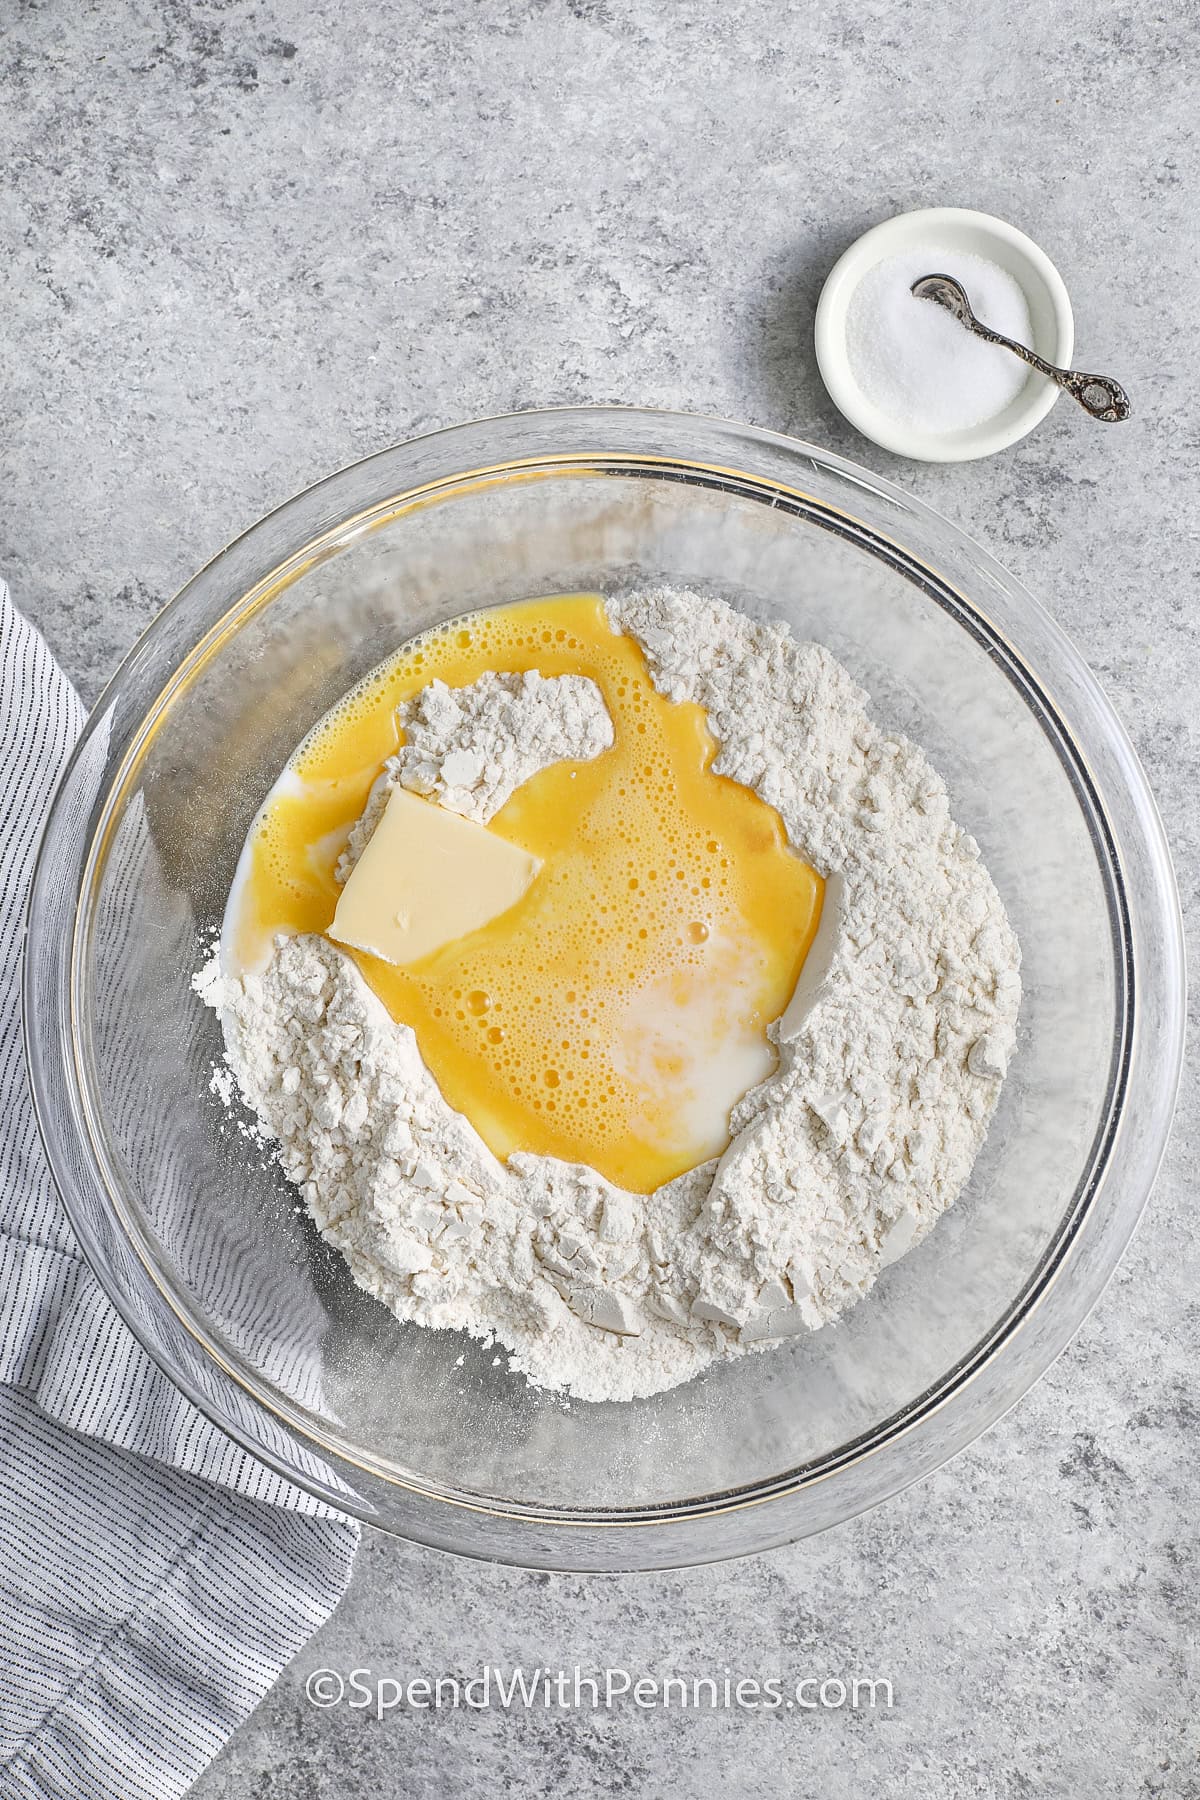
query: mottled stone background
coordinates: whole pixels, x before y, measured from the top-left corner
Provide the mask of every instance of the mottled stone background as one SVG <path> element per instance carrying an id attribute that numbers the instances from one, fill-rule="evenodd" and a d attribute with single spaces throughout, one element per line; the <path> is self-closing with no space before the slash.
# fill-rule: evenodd
<path id="1" fill-rule="evenodd" d="M 0 38 L 3 266 L 0 569 L 89 699 L 169 594 L 231 535 L 317 476 L 395 439 L 476 414 L 555 402 L 619 400 L 726 414 L 809 436 L 900 480 L 976 533 L 1040 595 L 1105 681 L 1145 760 L 1165 813 L 1192 922 L 1198 905 L 1200 460 L 1197 104 L 1200 10 L 1094 0 L 981 0 L 968 10 L 889 0 L 104 0 L 10 0 Z M 194 1790 L 201 1800 L 532 1795 L 961 1800 L 968 1796 L 1197 1796 L 1197 1079 L 1193 1061 L 1164 1175 L 1120 1274 L 1068 1353 L 1004 1422 L 937 1476 L 859 1522 L 792 1550 L 718 1569 L 609 1582 L 477 1567 L 371 1537 L 343 1607 Z M 1072 287 L 1080 357 L 1125 379 L 1138 417 L 1120 430 L 1091 426 L 1064 403 L 1033 438 L 995 460 L 962 467 L 906 466 L 861 440 L 832 410 L 812 367 L 811 314 L 824 270 L 861 229 L 896 210 L 930 203 L 969 204 L 1007 216 L 1045 244 Z M 892 1714 L 534 1716 L 318 1713 L 304 1703 L 304 1674 L 322 1664 L 433 1673 L 482 1661 L 888 1674 L 896 1685 Z"/>

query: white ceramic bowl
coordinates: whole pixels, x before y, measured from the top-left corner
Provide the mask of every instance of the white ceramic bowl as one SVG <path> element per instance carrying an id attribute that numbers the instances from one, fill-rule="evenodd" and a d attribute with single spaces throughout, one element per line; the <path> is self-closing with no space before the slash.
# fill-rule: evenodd
<path id="1" fill-rule="evenodd" d="M 837 407 L 856 428 L 888 451 L 919 460 L 942 462 L 969 460 L 992 454 L 1021 439 L 1044 418 L 1058 398 L 1059 388 L 1033 371 L 1015 399 L 998 414 L 972 427 L 948 432 L 920 431 L 898 420 L 871 402 L 855 380 L 846 349 L 846 320 L 850 299 L 866 273 L 884 259 L 931 243 L 983 258 L 1006 270 L 1023 289 L 1030 312 L 1033 350 L 1063 368 L 1070 363 L 1074 346 L 1073 315 L 1065 284 L 1046 254 L 1027 236 L 1001 219 L 968 209 L 929 208 L 898 215 L 869 230 L 846 251 L 826 278 L 814 319 L 816 355 L 822 378 Z"/>

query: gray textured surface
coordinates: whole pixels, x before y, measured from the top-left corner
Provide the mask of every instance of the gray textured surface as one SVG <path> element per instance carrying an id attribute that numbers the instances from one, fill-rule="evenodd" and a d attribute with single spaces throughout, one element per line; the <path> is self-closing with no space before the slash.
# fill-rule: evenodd
<path id="1" fill-rule="evenodd" d="M 1191 369 L 1199 307 L 1195 121 L 1200 12 L 1085 1 L 984 0 L 969 40 L 944 10 L 898 0 L 670 0 L 239 0 L 26 4 L 5 31 L 0 214 L 7 261 L 0 384 L 8 457 L 0 568 L 89 698 L 167 595 L 232 533 L 324 471 L 399 437 L 478 413 L 547 402 L 614 399 L 721 412 L 809 435 L 897 477 L 981 536 L 1046 601 L 1108 685 L 1157 785 L 1193 925 L 1198 890 L 1200 450 Z M 1142 1231 L 1097 1313 L 1043 1383 L 973 1450 L 875 1515 L 813 1543 L 727 1569 L 609 1582 L 475 1568 L 374 1537 L 337 1616 L 194 1790 L 198 1800 L 535 1793 L 858 1797 L 1195 1795 L 1196 1605 L 1196 1065 L 1193 1059 L 1168 1160 Z M 953 469 L 903 465 L 860 441 L 824 398 L 810 361 L 811 314 L 823 271 L 861 228 L 894 210 L 944 201 L 1010 216 L 1050 249 L 1074 293 L 1079 354 L 1125 379 L 1139 416 L 1117 435 L 1060 407 L 1035 437 L 995 461 Z M 318 1713 L 304 1703 L 303 1676 L 322 1663 L 412 1674 L 507 1659 L 674 1669 L 888 1674 L 897 1688 L 894 1713 L 564 1716 Z"/>

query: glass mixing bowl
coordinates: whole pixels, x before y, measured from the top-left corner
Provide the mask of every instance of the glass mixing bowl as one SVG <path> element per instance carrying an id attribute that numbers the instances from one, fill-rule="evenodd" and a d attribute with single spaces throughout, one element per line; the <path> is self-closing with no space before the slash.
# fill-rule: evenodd
<path id="1" fill-rule="evenodd" d="M 35 1101 L 55 1177 L 83 1249 L 113 1302 L 150 1354 L 205 1414 L 273 1468 L 344 1511 L 431 1546 L 533 1566 L 608 1569 L 692 1563 L 764 1548 L 845 1520 L 931 1470 L 997 1418 L 1058 1354 L 1103 1287 L 1143 1207 L 1165 1143 L 1180 1063 L 1184 993 L 1179 907 L 1159 819 L 1131 745 L 1077 653 L 1019 585 L 955 527 L 870 473 L 801 443 L 731 424 L 620 408 L 525 414 L 467 425 L 394 448 L 337 474 L 281 508 L 217 556 L 158 617 L 101 697 L 55 798 L 32 888 L 26 974 L 27 1045 Z M 319 1239 L 264 1149 L 235 1128 L 209 1084 L 220 1033 L 189 985 L 219 921 L 247 828 L 283 762 L 329 705 L 411 634 L 464 610 L 536 595 L 654 581 L 698 587 L 827 644 L 872 696 L 877 717 L 923 744 L 950 787 L 954 816 L 978 838 L 1023 944 L 1025 993 L 1018 1052 L 970 1186 L 936 1230 L 836 1326 L 716 1369 L 683 1387 L 634 1404 L 585 1404 L 531 1389 L 501 1355 L 459 1335 L 399 1325 Z"/>

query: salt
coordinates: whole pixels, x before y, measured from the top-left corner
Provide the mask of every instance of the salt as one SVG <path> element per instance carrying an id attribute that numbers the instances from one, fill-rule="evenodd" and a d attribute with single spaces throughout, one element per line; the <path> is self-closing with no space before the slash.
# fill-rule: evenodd
<path id="1" fill-rule="evenodd" d="M 850 298 L 846 320 L 846 347 L 851 370 L 863 395 L 883 412 L 915 432 L 944 433 L 965 430 L 999 414 L 1017 397 L 1029 377 L 1027 366 L 1009 352 L 971 335 L 944 307 L 911 294 L 911 284 L 925 274 L 949 274 L 962 284 L 976 317 L 993 329 L 1028 344 L 1032 324 L 1022 288 L 1006 271 L 981 257 L 948 249 L 934 241 L 924 248 L 887 257 L 867 272 Z"/>

